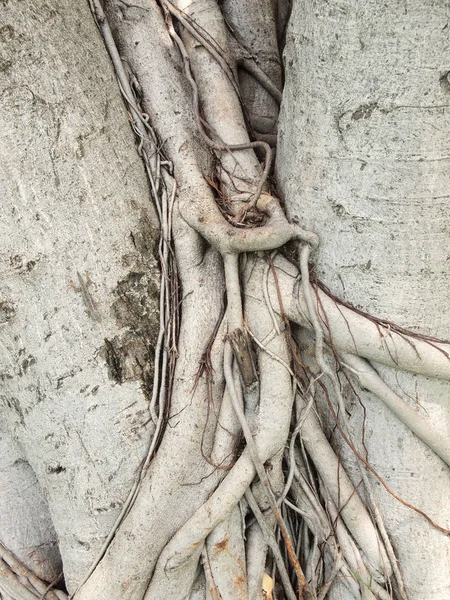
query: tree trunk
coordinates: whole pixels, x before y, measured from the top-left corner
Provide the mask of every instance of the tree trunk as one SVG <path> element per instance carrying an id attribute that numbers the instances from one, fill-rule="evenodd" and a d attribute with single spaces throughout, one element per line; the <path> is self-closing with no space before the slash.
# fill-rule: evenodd
<path id="1" fill-rule="evenodd" d="M 444 2 L 378 3 L 295 0 L 287 29 L 290 1 L 142 0 L 136 5 L 118 0 L 4 2 L 2 9 L 0 180 L 2 189 L 0 309 L 1 368 L 0 423 L 0 600 L 79 600 L 258 600 L 274 591 L 278 599 L 331 600 L 450 600 L 449 409 L 450 345 L 443 341 L 449 328 L 449 96 L 446 9 Z M 60 584 L 45 592 L 62 571 Z M 280 57 L 286 37 L 284 73 Z"/>
<path id="2" fill-rule="evenodd" d="M 384 320 L 434 336 L 447 338 L 450 325 L 449 282 L 450 272 L 449 168 L 450 95 L 444 77 L 448 69 L 445 50 L 448 43 L 446 2 L 371 3 L 315 3 L 304 1 L 295 3 L 287 38 L 286 59 L 287 75 L 280 126 L 277 175 L 291 218 L 296 218 L 322 236 L 315 267 L 318 277 L 341 299 Z M 365 426 L 365 439 L 371 463 L 397 494 L 448 527 L 450 515 L 450 483 L 447 466 L 367 390 L 358 390 L 365 412 L 359 403 L 348 401 L 347 408 L 355 433 Z M 388 494 L 377 481 L 373 490 L 400 562 L 410 598 L 433 600 L 448 598 L 450 586 L 450 540 Z M 377 371 L 398 394 L 447 437 L 450 431 L 449 384 L 377 365 Z M 340 441 L 341 452 L 348 455 L 348 447 Z"/>
<path id="3" fill-rule="evenodd" d="M 149 432 L 147 399 L 151 386 L 158 317 L 158 268 L 154 250 L 158 224 L 141 163 L 133 146 L 133 137 L 111 66 L 87 5 L 82 3 L 58 2 L 49 3 L 9 3 L 2 8 L 2 71 L 1 152 L 2 225 L 1 282 L 2 390 L 0 407 L 4 450 L 1 454 L 1 540 L 27 565 L 51 582 L 61 569 L 58 548 L 64 564 L 64 577 L 69 588 L 85 574 L 117 517 L 146 450 Z"/>

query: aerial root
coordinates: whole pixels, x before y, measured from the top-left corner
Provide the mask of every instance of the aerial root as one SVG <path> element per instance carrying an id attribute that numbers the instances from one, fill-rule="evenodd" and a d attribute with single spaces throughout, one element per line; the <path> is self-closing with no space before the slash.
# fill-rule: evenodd
<path id="1" fill-rule="evenodd" d="M 251 432 L 247 423 L 236 392 L 236 374 L 232 366 L 233 354 L 229 341 L 225 345 L 224 367 L 228 393 L 239 416 L 247 438 L 247 447 L 210 497 L 178 531 L 163 551 L 160 557 L 145 599 L 160 598 L 162 593 L 178 594 L 177 590 L 184 588 L 188 573 L 192 574 L 196 571 L 192 566 L 198 559 L 197 550 L 212 531 L 229 517 L 251 484 L 258 468 L 261 479 L 270 490 L 263 464 L 283 447 L 288 430 L 292 406 L 292 398 L 290 393 L 286 394 L 282 393 L 285 378 L 290 390 L 290 377 L 284 375 L 285 370 L 268 356 L 259 357 L 265 361 L 270 360 L 282 371 L 279 381 L 280 404 L 277 416 L 278 426 L 274 426 L 273 422 L 266 420 L 263 416 L 272 412 L 273 398 L 264 391 L 271 378 L 266 365 L 260 365 L 259 369 L 263 374 L 258 420 L 254 432 Z M 229 302 L 227 312 L 230 324 L 235 326 L 242 322 L 240 291 L 236 257 L 227 254 L 225 265 Z M 278 336 L 271 345 L 275 352 L 286 351 L 283 336 Z M 272 495 L 272 503 L 277 509 L 275 500 Z"/>
<path id="2" fill-rule="evenodd" d="M 261 600 L 261 583 L 265 571 L 267 556 L 268 546 L 259 524 L 255 521 L 247 530 L 246 539 L 247 576 L 248 580 L 248 600 Z M 275 525 L 273 518 L 268 527 Z"/>
<path id="3" fill-rule="evenodd" d="M 265 541 L 270 549 L 275 561 L 283 584 L 284 590 L 289 600 L 296 600 L 296 595 L 292 586 L 277 540 L 271 528 L 267 524 L 266 520 L 257 503 L 250 489 L 245 492 L 245 497 L 258 523 Z M 306 583 L 306 578 L 302 580 Z"/>
<path id="4" fill-rule="evenodd" d="M 362 387 L 368 390 L 377 396 L 399 419 L 403 423 L 432 450 L 450 467 L 450 441 L 445 437 L 435 428 L 433 424 L 424 418 L 396 394 L 393 391 L 382 379 L 371 365 L 366 361 L 355 355 L 349 354 L 343 354 L 341 364 L 357 377 Z"/>
<path id="5" fill-rule="evenodd" d="M 244 523 L 240 503 L 233 510 L 230 517 L 215 527 L 206 539 L 205 550 L 207 554 L 212 578 L 220 596 L 232 600 L 239 600 L 248 596 L 248 578 L 246 566 L 246 557 L 244 537 Z"/>
<path id="6" fill-rule="evenodd" d="M 380 550 L 382 544 L 368 512 L 361 500 L 348 476 L 343 469 L 338 458 L 328 441 L 319 423 L 315 413 L 311 411 L 304 423 L 302 433 L 302 440 L 308 453 L 320 475 L 325 487 L 332 496 L 334 502 L 340 506 L 340 514 L 358 545 L 363 551 L 371 566 L 371 573 L 378 581 L 384 581 L 387 556 Z M 297 398 L 300 403 L 299 394 Z"/>
<path id="7" fill-rule="evenodd" d="M 268 251 L 278 248 L 292 240 L 296 240 L 304 242 L 315 248 L 319 246 L 319 238 L 315 233 L 305 230 L 299 226 L 289 222 L 285 216 L 278 200 L 274 196 L 262 193 L 256 207 L 268 216 L 265 224 L 257 228 L 244 229 L 235 227 L 225 219 L 219 210 L 213 198 L 200 198 L 180 207 L 183 218 L 214 247 L 223 255 L 247 252 Z"/>
<path id="8" fill-rule="evenodd" d="M 53 583 L 50 585 L 42 580 L 34 573 L 24 565 L 0 542 L 0 593 L 15 599 L 22 600 L 40 600 L 45 597 L 48 600 L 67 600 L 68 596 L 65 592 L 53 588 Z"/>

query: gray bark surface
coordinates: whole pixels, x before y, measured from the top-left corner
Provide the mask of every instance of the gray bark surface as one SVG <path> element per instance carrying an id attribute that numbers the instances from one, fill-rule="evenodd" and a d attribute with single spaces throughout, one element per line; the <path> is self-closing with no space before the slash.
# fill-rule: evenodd
<path id="1" fill-rule="evenodd" d="M 287 77 L 280 121 L 277 174 L 290 216 L 322 236 L 316 263 L 317 274 L 336 296 L 369 313 L 430 335 L 447 338 L 450 326 L 449 282 L 450 230 L 450 93 L 444 77 L 448 71 L 448 2 L 356 3 L 297 1 L 294 5 L 285 54 Z M 399 496 L 422 509 L 446 528 L 450 523 L 450 484 L 446 465 L 419 441 L 377 398 L 362 389 L 359 394 L 367 410 L 365 425 L 370 462 Z M 450 596 L 450 540 L 394 499 L 376 481 L 374 489 L 400 562 L 411 600 L 447 600 Z M 445 438 L 450 434 L 449 384 L 376 366 L 383 379 L 420 414 L 427 416 Z M 351 424 L 360 437 L 364 418 L 360 405 L 351 403 Z M 358 470 L 345 443 L 339 444 L 355 481 L 359 480 Z"/>
<path id="2" fill-rule="evenodd" d="M 133 146 L 133 138 L 114 75 L 86 2 L 8 3 L 2 9 L 2 53 L 0 151 L 1 222 L 0 283 L 1 392 L 0 417 L 2 424 L 0 531 L 2 539 L 31 568 L 40 562 L 40 546 L 58 543 L 68 587 L 85 574 L 118 515 L 149 441 L 147 401 L 152 375 L 152 352 L 158 321 L 158 270 L 153 248 L 158 226 L 142 164 Z M 61 569 L 57 551 L 51 551 L 37 573 L 52 581 Z"/>
<path id="3" fill-rule="evenodd" d="M 0 35 L 0 185 L 3 192 L 0 223 L 0 600 L 42 600 L 48 582 L 64 572 L 64 583 L 73 600 L 259 600 L 263 575 L 275 574 L 287 600 L 450 600 L 450 481 L 449 344 L 419 334 L 445 337 L 449 327 L 449 100 L 447 3 L 436 1 L 396 3 L 296 0 L 286 38 L 286 81 L 279 129 L 277 121 L 283 78 L 279 51 L 291 0 L 141 0 L 137 4 L 116 0 L 7 2 L 3 2 Z M 268 175 L 278 127 L 277 183 Z M 382 483 L 427 514 L 420 514 L 386 491 Z M 68 600 L 64 590 L 51 590 L 47 600 Z M 314 285 L 316 274 L 335 296 Z M 10 550 L 42 580 L 19 565 Z M 415 329 L 417 336 L 399 329 L 398 325 Z"/>

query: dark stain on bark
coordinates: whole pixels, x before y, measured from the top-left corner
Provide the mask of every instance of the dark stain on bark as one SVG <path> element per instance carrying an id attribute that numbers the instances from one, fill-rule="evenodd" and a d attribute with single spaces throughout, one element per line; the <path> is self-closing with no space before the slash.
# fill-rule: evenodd
<path id="1" fill-rule="evenodd" d="M 2 402 L 7 408 L 16 413 L 19 418 L 20 423 L 23 427 L 25 425 L 24 414 L 18 399 L 13 397 L 8 397 L 4 396 L 0 398 Z"/>
<path id="2" fill-rule="evenodd" d="M 5 323 L 13 318 L 15 314 L 15 309 L 13 303 L 9 300 L 3 300 L 1 301 L 0 302 L 0 324 Z"/>
<path id="3" fill-rule="evenodd" d="M 66 471 L 66 468 L 59 464 L 55 466 L 48 466 L 46 469 L 47 473 L 52 474 L 59 474 Z"/>
<path id="4" fill-rule="evenodd" d="M 447 71 L 441 76 L 439 81 L 441 86 L 446 92 L 450 92 L 450 71 Z"/>
<path id="5" fill-rule="evenodd" d="M 10 25 L 9 24 L 2 26 L 0 29 L 0 42 L 5 44 L 9 42 L 14 39 L 15 35 L 14 28 Z M 6 3 L 1 3 L 0 1 L 0 5 L 6 6 Z"/>
<path id="6" fill-rule="evenodd" d="M 143 211 L 139 220 L 139 227 L 134 231 L 130 232 L 130 238 L 136 251 L 131 254 L 127 254 L 123 256 L 123 262 L 125 266 L 131 266 L 136 270 L 144 270 L 151 269 L 156 276 L 159 262 L 158 249 L 159 232 L 148 213 Z"/>
<path id="7" fill-rule="evenodd" d="M 21 368 L 19 374 L 22 375 L 26 373 L 30 367 L 36 363 L 37 361 L 35 357 L 31 355 L 29 355 L 21 361 Z"/>
<path id="8" fill-rule="evenodd" d="M 154 358 L 154 351 L 159 329 L 159 269 L 155 254 L 157 250 L 158 234 L 149 216 L 145 212 L 141 217 L 138 230 L 129 233 L 135 251 L 122 256 L 122 263 L 131 269 L 126 277 L 119 281 L 114 291 L 114 300 L 110 308 L 121 333 L 111 338 L 106 339 L 103 350 L 110 378 L 120 384 L 129 380 L 142 380 L 144 393 L 148 394 L 153 380 Z"/>
<path id="9" fill-rule="evenodd" d="M 118 283 L 115 291 L 116 299 L 113 303 L 112 308 L 116 321 L 119 326 L 128 328 L 146 338 L 153 339 L 158 309 L 156 301 L 158 297 L 158 289 L 154 279 L 153 275 L 142 272 L 130 272 L 127 277 Z"/>
<path id="10" fill-rule="evenodd" d="M 66 379 L 74 377 L 81 369 L 79 368 L 75 368 L 57 378 L 56 383 L 56 389 L 58 390 L 63 386 Z"/>
<path id="11" fill-rule="evenodd" d="M 352 120 L 368 119 L 371 115 L 374 110 L 378 108 L 378 104 L 376 103 L 370 103 L 372 104 L 362 105 L 356 110 L 352 113 Z"/>
<path id="12" fill-rule="evenodd" d="M 4 59 L 0 59 L 0 72 L 7 73 L 11 68 L 13 63 L 12 62 L 12 61 Z"/>
<path id="13" fill-rule="evenodd" d="M 117 323 L 124 332 L 110 339 L 105 339 L 105 355 L 110 377 L 119 384 L 127 380 L 135 380 L 142 379 L 147 386 L 153 374 L 154 349 L 157 337 L 159 324 L 158 305 L 158 291 L 152 275 L 144 273 L 132 273 L 118 283 L 115 291 L 116 299 L 113 303 L 112 310 Z"/>
<path id="14" fill-rule="evenodd" d="M 120 348 L 116 347 L 115 339 L 112 341 L 105 338 L 105 357 L 108 368 L 109 377 L 115 381 L 120 384 L 123 380 L 122 375 L 122 369 L 121 362 L 119 354 Z"/>

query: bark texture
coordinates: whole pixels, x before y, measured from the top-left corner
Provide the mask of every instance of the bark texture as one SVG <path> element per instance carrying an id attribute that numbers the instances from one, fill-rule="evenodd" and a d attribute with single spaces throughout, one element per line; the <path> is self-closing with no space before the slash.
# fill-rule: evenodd
<path id="1" fill-rule="evenodd" d="M 18 557 L 49 581 L 61 572 L 58 544 L 69 588 L 85 574 L 114 522 L 149 443 L 147 397 L 151 389 L 153 354 L 158 322 L 158 268 L 154 253 L 158 225 L 141 162 L 133 146 L 133 137 L 113 72 L 87 4 L 58 0 L 47 2 L 6 3 L 3 7 L 0 41 L 2 47 L 0 153 L 1 220 L 0 289 L 1 382 L 0 537 Z"/>
<path id="2" fill-rule="evenodd" d="M 450 459 L 448 394 L 450 344 L 399 330 L 399 325 L 444 338 L 450 324 L 448 297 L 449 242 L 449 78 L 444 63 L 447 6 L 442 2 L 389 3 L 298 0 L 294 3 L 285 56 L 287 80 L 280 126 L 277 171 L 280 190 L 269 177 L 283 78 L 279 50 L 291 1 L 171 0 L 90 0 L 89 5 L 61 0 L 3 3 L 0 133 L 0 183 L 6 191 L 1 221 L 0 280 L 0 600 L 42 600 L 47 584 L 12 566 L 11 550 L 43 579 L 52 580 L 63 568 L 66 587 L 74 600 L 260 600 L 262 581 L 274 573 L 286 600 L 449 600 Z M 428 514 L 419 514 L 386 491 L 382 483 Z M 49 592 L 48 600 L 68 600 L 62 590 Z M 338 303 L 336 296 L 380 319 Z M 292 221 L 287 220 L 277 192 L 281 191 Z M 152 209 L 146 172 L 160 222 Z M 161 287 L 156 263 L 161 258 Z"/>
<path id="3" fill-rule="evenodd" d="M 318 275 L 334 294 L 368 313 L 446 339 L 450 325 L 449 285 L 450 265 L 450 167 L 450 95 L 446 77 L 448 70 L 448 3 L 440 2 L 379 3 L 375 2 L 321 2 L 295 1 L 285 51 L 287 78 L 281 114 L 277 173 L 290 216 L 319 233 L 322 241 L 315 266 Z M 400 496 L 423 509 L 446 527 L 450 524 L 450 487 L 447 466 L 431 452 L 371 394 L 364 390 L 359 393 L 367 411 L 365 425 L 370 462 Z M 447 600 L 450 596 L 450 540 L 396 501 L 377 483 L 374 490 L 400 561 L 411 600 Z M 376 366 L 377 371 L 419 414 L 426 415 L 445 438 L 450 433 L 449 384 Z M 348 406 L 355 432 L 360 434 L 364 416 L 358 404 Z M 352 460 L 347 459 L 355 480 L 359 476 Z M 340 445 L 345 456 L 350 454 L 344 443 Z"/>

